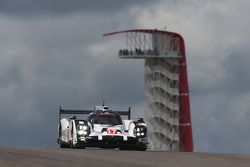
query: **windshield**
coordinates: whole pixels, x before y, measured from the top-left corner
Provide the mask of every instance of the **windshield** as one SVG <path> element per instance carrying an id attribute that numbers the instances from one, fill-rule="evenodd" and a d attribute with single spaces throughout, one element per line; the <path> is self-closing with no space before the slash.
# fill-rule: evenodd
<path id="1" fill-rule="evenodd" d="M 94 124 L 101 124 L 116 125 L 121 125 L 122 123 L 121 119 L 119 115 L 111 114 L 96 114 L 94 118 L 90 121 Z"/>

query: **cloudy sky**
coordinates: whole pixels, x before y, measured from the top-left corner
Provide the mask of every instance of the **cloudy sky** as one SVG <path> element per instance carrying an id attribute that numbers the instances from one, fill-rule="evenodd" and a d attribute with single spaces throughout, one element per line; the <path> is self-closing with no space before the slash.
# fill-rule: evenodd
<path id="1" fill-rule="evenodd" d="M 244 0 L 239 1 L 231 0 L 160 0 L 156 1 L 144 0 L 93 0 L 89 1 L 85 0 L 0 0 L 0 114 L 0 146 L 56 147 L 58 109 L 60 105 L 67 108 L 91 108 L 95 105 L 101 103 L 103 99 L 115 109 L 126 109 L 130 105 L 135 111 L 132 116 L 141 116 L 145 105 L 144 88 L 144 69 L 142 60 L 124 60 L 118 59 L 117 54 L 120 44 L 120 38 L 105 37 L 101 35 L 107 32 L 135 28 L 156 28 L 161 29 L 165 27 L 170 31 L 178 32 L 185 38 L 190 88 L 191 106 L 195 151 L 218 152 L 243 152 L 250 153 L 250 78 L 249 74 L 250 52 L 250 25 L 249 21 L 250 9 L 250 1 Z"/>

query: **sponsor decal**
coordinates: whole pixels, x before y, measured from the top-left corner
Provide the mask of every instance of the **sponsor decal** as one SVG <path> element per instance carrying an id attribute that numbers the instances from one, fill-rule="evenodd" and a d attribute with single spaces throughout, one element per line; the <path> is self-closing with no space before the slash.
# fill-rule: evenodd
<path id="1" fill-rule="evenodd" d="M 107 134 L 118 134 L 118 131 L 115 129 L 107 129 Z"/>

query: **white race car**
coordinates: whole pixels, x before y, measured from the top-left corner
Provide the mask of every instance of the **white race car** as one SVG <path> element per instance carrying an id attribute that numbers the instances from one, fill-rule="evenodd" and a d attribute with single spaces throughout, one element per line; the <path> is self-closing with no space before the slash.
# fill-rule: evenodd
<path id="1" fill-rule="evenodd" d="M 65 148 L 69 147 L 74 148 L 97 147 L 104 148 L 118 148 L 121 150 L 138 150 L 145 151 L 147 148 L 147 131 L 146 124 L 142 118 L 138 118 L 137 121 L 130 120 L 130 107 L 128 111 L 113 111 L 109 110 L 108 106 L 97 106 L 92 110 L 65 110 L 60 108 L 59 112 L 58 139 L 57 141 L 61 148 Z M 76 119 L 75 114 L 89 114 L 87 120 Z M 127 120 L 122 120 L 120 115 L 127 115 L 129 119 Z M 62 118 L 61 119 L 62 115 L 71 115 L 71 118 Z"/>

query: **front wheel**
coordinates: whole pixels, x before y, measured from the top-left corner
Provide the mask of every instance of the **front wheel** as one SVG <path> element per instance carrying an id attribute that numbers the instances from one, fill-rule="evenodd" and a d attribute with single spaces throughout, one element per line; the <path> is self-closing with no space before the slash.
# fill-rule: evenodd
<path id="1" fill-rule="evenodd" d="M 142 148 L 138 147 L 140 148 L 135 148 L 136 151 L 146 151 L 148 149 L 144 147 Z"/>
<path id="2" fill-rule="evenodd" d="M 131 150 L 131 147 L 127 146 L 123 146 L 118 148 L 120 149 L 118 150 Z"/>
<path id="3" fill-rule="evenodd" d="M 60 148 L 69 148 L 69 146 L 65 144 L 60 144 Z"/>
<path id="4" fill-rule="evenodd" d="M 147 149 L 147 145 L 145 144 L 139 143 L 141 144 L 136 145 L 134 148 L 134 150 L 139 151 L 146 151 Z"/>

